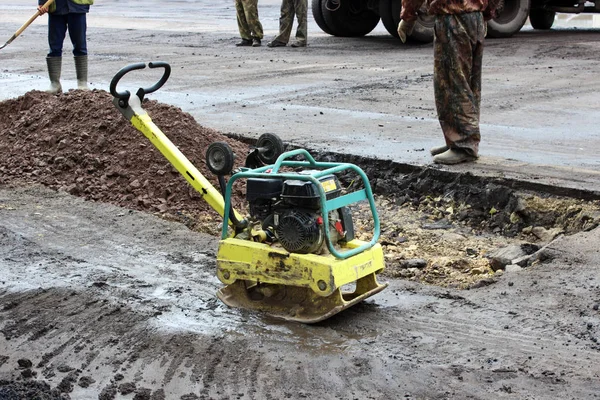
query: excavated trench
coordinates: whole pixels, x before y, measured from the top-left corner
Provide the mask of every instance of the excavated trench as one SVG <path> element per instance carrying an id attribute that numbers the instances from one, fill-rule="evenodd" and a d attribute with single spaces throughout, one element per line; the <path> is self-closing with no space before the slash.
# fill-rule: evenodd
<path id="1" fill-rule="evenodd" d="M 505 185 L 466 174 L 451 174 L 430 168 L 402 175 L 385 172 L 381 178 L 377 178 L 378 173 L 385 170 L 370 163 L 375 181 L 374 190 L 381 195 L 378 200 L 382 224 L 382 239 L 388 259 L 387 274 L 443 286 L 469 288 L 493 283 L 497 275 L 502 274 L 508 264 L 526 267 L 547 258 L 543 248 L 559 236 L 594 229 L 600 221 L 600 210 L 598 201 L 559 197 L 537 192 L 515 190 Z"/>
<path id="2" fill-rule="evenodd" d="M 493 179 L 466 173 L 457 173 L 432 167 L 421 168 L 385 160 L 372 159 L 354 155 L 334 153 L 308 149 L 315 159 L 322 161 L 353 163 L 363 169 L 369 178 L 375 196 L 381 224 L 381 240 L 386 256 L 386 268 L 384 275 L 419 281 L 440 286 L 466 289 L 494 283 L 496 276 L 502 274 L 507 264 L 522 268 L 548 259 L 544 247 L 557 237 L 594 229 L 600 223 L 600 203 L 596 193 L 505 179 Z M 373 229 L 371 221 L 360 217 L 370 213 L 366 204 L 355 208 L 354 219 L 363 234 L 361 238 L 368 240 Z M 338 176 L 347 186 L 356 182 L 356 176 L 349 173 Z M 251 144 L 247 138 L 233 136 L 233 138 Z"/>

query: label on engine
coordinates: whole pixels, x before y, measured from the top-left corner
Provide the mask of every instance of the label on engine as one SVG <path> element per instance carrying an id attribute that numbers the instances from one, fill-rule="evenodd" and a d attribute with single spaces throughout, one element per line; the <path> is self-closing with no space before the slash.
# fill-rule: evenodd
<path id="1" fill-rule="evenodd" d="M 334 180 L 332 179 L 331 179 L 321 182 L 321 185 L 326 193 L 331 191 L 336 190 L 336 185 Z"/>

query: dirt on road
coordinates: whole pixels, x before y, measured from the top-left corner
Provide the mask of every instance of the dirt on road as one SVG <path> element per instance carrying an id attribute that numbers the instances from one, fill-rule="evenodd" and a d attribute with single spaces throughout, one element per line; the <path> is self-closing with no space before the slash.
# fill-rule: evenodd
<path id="1" fill-rule="evenodd" d="M 283 398 L 356 399 L 594 399 L 599 394 L 600 281 L 598 273 L 600 229 L 559 238 L 548 248 L 546 261 L 498 276 L 494 284 L 462 291 L 389 278 L 390 287 L 372 299 L 319 324 L 308 326 L 281 322 L 224 306 L 213 295 L 220 284 L 214 276 L 216 238 L 189 231 L 185 226 L 144 213 L 92 202 L 39 187 L 18 189 L 3 187 L 0 192 L 2 275 L 0 282 L 0 398 L 19 399 L 19 393 L 43 387 L 44 398 L 99 399 L 279 399 Z"/>
<path id="2" fill-rule="evenodd" d="M 0 290 L 0 398 L 97 399 L 269 399 L 292 398 L 352 399 L 415 398 L 593 398 L 599 391 L 600 282 L 597 273 L 600 206 L 594 202 L 521 193 L 489 182 L 482 187 L 466 176 L 446 183 L 439 174 L 425 171 L 401 176 L 382 176 L 376 162 L 363 165 L 372 177 L 381 219 L 389 288 L 374 298 L 318 325 L 308 326 L 286 323 L 224 306 L 213 296 L 220 284 L 214 275 L 217 240 L 213 235 L 220 221 L 152 147 L 114 108 L 106 91 L 73 91 L 56 97 L 38 91 L 1 103 L 2 183 L 0 187 L 0 238 L 2 275 Z M 144 103 L 153 119 L 209 177 L 201 157 L 210 140 L 228 140 L 240 155 L 248 151 L 248 145 L 203 127 L 179 109 L 152 101 Z M 370 220 L 361 219 L 360 206 L 355 212 L 359 236 L 370 230 Z M 513 265 L 500 251 L 521 249 L 522 262 Z"/>

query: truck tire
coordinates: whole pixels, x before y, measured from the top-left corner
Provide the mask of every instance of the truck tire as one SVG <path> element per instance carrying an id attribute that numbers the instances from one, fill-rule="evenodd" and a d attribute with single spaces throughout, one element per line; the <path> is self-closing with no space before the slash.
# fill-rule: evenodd
<path id="1" fill-rule="evenodd" d="M 400 21 L 401 0 L 380 0 L 379 5 L 379 13 L 382 22 L 387 31 L 394 37 L 399 38 L 397 30 L 398 25 Z"/>
<path id="2" fill-rule="evenodd" d="M 344 37 L 354 37 L 363 36 L 371 32 L 377 25 L 380 19 L 378 15 L 367 7 L 369 0 L 321 0 L 321 8 L 326 26 L 330 29 L 333 35 Z"/>
<path id="3" fill-rule="evenodd" d="M 522 28 L 526 21 L 529 15 L 530 5 L 530 0 L 505 0 L 504 6 L 497 17 L 495 19 L 488 21 L 488 36 L 496 38 L 503 38 L 512 36 Z"/>
<path id="4" fill-rule="evenodd" d="M 529 18 L 531 24 L 534 29 L 543 30 L 549 30 L 552 26 L 554 22 L 555 18 L 556 12 L 552 11 L 549 11 L 541 9 L 531 9 L 529 13 Z"/>
<path id="5" fill-rule="evenodd" d="M 312 0 L 311 7 L 314 20 L 322 31 L 330 35 L 333 35 L 333 33 L 327 25 L 323 16 L 322 8 L 322 4 L 321 4 L 323 0 Z"/>

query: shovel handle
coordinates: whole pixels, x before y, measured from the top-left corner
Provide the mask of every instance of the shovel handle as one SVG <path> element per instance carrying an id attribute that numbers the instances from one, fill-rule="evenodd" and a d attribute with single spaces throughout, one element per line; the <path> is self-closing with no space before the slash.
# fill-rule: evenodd
<path id="1" fill-rule="evenodd" d="M 33 16 L 29 18 L 29 20 L 22 25 L 5 44 L 2 46 L 0 48 L 1 49 L 5 47 L 18 37 L 40 14 L 39 9 Z M 49 0 L 42 6 L 48 8 L 54 1 L 55 0 Z"/>
<path id="2" fill-rule="evenodd" d="M 30 19 L 17 30 L 13 36 L 13 38 L 15 38 L 21 34 L 39 15 L 41 15 L 39 11 L 37 11 Z M 53 0 L 49 0 L 41 7 L 47 8 L 55 1 Z"/>

